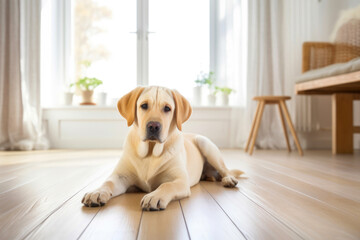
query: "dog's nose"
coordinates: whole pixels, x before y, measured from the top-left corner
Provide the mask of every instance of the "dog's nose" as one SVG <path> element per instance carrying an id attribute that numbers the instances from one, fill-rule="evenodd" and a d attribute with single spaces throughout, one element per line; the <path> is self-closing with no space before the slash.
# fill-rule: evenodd
<path id="1" fill-rule="evenodd" d="M 148 132 L 152 134 L 158 134 L 160 132 L 161 128 L 161 124 L 158 122 L 150 121 L 152 122 L 148 122 L 147 127 Z"/>

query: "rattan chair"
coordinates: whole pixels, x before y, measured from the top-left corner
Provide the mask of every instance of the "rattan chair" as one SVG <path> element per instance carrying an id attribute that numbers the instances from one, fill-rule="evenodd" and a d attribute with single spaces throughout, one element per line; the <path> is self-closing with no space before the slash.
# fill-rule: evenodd
<path id="1" fill-rule="evenodd" d="M 303 45 L 303 60 L 302 71 L 304 72 L 324 67 L 333 64 L 338 63 L 342 63 L 347 62 L 355 58 L 360 57 L 360 19 L 353 19 L 345 23 L 338 31 L 334 43 L 326 42 L 305 42 Z"/>
<path id="2" fill-rule="evenodd" d="M 333 154 L 344 153 L 353 153 L 353 133 L 360 133 L 360 126 L 353 126 L 353 100 L 360 99 L 360 71 L 356 70 L 353 72 L 346 72 L 339 75 L 326 77 L 297 83 L 294 90 L 298 94 L 332 94 L 332 148 Z M 353 59 L 360 57 L 360 19 L 351 19 L 342 25 L 337 31 L 335 39 L 333 43 L 327 42 L 305 42 L 303 45 L 303 51 L 302 68 L 303 72 L 307 72 L 311 70 L 319 69 L 337 63 L 346 63 Z"/>

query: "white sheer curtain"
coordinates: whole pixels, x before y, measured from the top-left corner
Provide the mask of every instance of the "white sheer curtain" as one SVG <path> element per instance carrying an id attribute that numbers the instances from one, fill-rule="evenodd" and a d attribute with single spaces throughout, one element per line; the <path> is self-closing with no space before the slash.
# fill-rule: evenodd
<path id="1" fill-rule="evenodd" d="M 283 43 L 283 1 L 279 0 L 268 1 L 258 0 L 250 0 L 249 5 L 248 60 L 247 93 L 247 107 L 246 111 L 247 123 L 249 127 L 256 108 L 256 102 L 251 99 L 255 96 L 262 95 L 285 95 L 286 93 L 284 88 L 285 84 L 284 72 Z M 277 106 L 266 106 L 264 112 L 257 139 L 256 146 L 263 148 L 282 148 L 286 147 L 278 111 Z"/>
<path id="2" fill-rule="evenodd" d="M 0 137 L 0 149 L 15 150 L 27 150 L 44 149 L 48 148 L 48 142 L 44 135 L 42 128 L 40 101 L 40 20 L 41 0 L 0 0 L 0 26 L 1 32 L 0 53 L 0 87 L 1 120 Z"/>
<path id="3" fill-rule="evenodd" d="M 233 88 L 237 93 L 230 95 L 230 104 L 238 107 L 232 109 L 232 114 L 231 129 L 234 129 L 230 134 L 230 143 L 232 147 L 237 147 L 239 142 L 244 141 L 244 136 L 240 133 L 246 130 L 243 117 L 242 117 L 246 103 L 246 92 L 247 52 L 247 0 L 212 0 L 213 21 L 212 39 L 215 51 L 212 55 L 211 69 L 215 72 L 217 85 Z"/>
<path id="4" fill-rule="evenodd" d="M 220 34 L 217 48 L 221 52 L 217 54 L 218 63 L 217 76 L 219 80 L 225 82 L 237 91 L 237 97 L 233 103 L 240 107 L 232 110 L 232 119 L 231 123 L 233 131 L 231 137 L 231 143 L 232 147 L 243 147 L 247 139 L 253 115 L 256 108 L 256 103 L 251 99 L 255 96 L 260 95 L 284 95 L 284 85 L 283 56 L 282 1 L 278 0 L 271 1 L 253 0 L 226 1 L 225 7 L 226 11 L 219 19 Z M 278 148 L 285 147 L 285 142 L 277 109 L 270 109 L 266 107 L 257 140 L 257 146 L 264 148 Z"/>
<path id="5" fill-rule="evenodd" d="M 236 90 L 231 103 L 239 107 L 232 109 L 231 126 L 232 131 L 230 142 L 232 147 L 243 147 L 247 139 L 253 115 L 256 108 L 256 104 L 251 98 L 257 95 L 284 95 L 284 83 L 283 56 L 282 1 L 278 0 L 273 1 L 251 0 L 228 0 L 224 1 L 216 1 L 216 38 L 215 71 L 218 84 L 224 84 Z M 257 146 L 265 148 L 269 147 L 274 148 L 285 147 L 285 142 L 277 110 L 270 109 L 266 108 L 264 113 L 260 131 L 258 137 Z"/>

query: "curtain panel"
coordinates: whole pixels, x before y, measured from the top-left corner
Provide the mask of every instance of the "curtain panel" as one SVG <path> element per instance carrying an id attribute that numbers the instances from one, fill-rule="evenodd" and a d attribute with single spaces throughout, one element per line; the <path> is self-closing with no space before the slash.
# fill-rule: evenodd
<path id="1" fill-rule="evenodd" d="M 41 0 L 0 0 L 0 108 L 1 117 L 0 121 L 0 150 L 30 150 L 47 149 L 49 146 L 48 142 L 44 135 L 42 124 L 40 101 L 40 26 Z"/>

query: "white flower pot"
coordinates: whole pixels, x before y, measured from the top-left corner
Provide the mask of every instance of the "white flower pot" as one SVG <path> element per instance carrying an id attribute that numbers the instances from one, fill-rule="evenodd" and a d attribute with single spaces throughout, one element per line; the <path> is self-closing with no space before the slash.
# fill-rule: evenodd
<path id="1" fill-rule="evenodd" d="M 193 105 L 197 106 L 201 105 L 202 93 L 202 86 L 197 86 L 193 88 Z"/>
<path id="2" fill-rule="evenodd" d="M 227 94 L 222 93 L 218 96 L 220 96 L 220 102 L 222 106 L 228 106 L 229 104 L 229 95 Z"/>
<path id="3" fill-rule="evenodd" d="M 99 92 L 97 95 L 97 104 L 101 106 L 105 106 L 107 103 L 107 93 L 103 92 Z"/>
<path id="4" fill-rule="evenodd" d="M 208 94 L 208 105 L 211 106 L 215 106 L 216 104 L 216 96 L 212 94 Z"/>
<path id="5" fill-rule="evenodd" d="M 64 104 L 69 106 L 72 105 L 73 99 L 73 95 L 75 95 L 71 92 L 64 92 Z"/>

